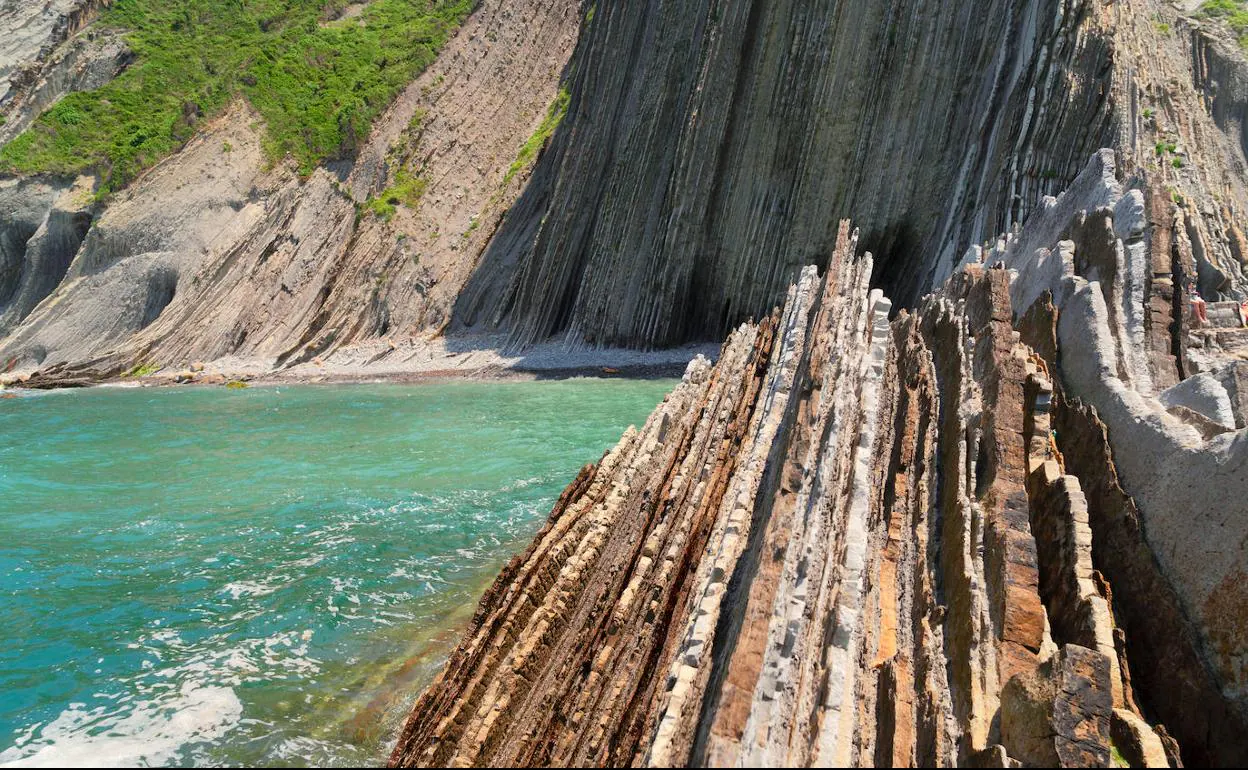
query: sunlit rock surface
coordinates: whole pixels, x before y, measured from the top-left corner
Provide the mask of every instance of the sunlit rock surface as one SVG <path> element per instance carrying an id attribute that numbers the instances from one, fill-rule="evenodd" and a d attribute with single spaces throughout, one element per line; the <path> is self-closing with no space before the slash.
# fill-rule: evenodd
<path id="1" fill-rule="evenodd" d="M 1094 155 L 1068 191 L 1043 203 L 1026 225 L 976 253 L 939 290 L 899 313 L 868 281 L 873 263 L 843 221 L 825 273 L 806 268 L 780 310 L 732 332 L 716 364 L 693 361 L 683 381 L 651 418 L 569 486 L 540 535 L 500 574 L 443 674 L 419 699 L 391 760 L 398 765 L 570 765 L 903 766 L 1109 765 L 1116 754 L 1135 767 L 1241 763 L 1248 755 L 1244 652 L 1248 435 L 1242 403 L 1227 392 L 1242 367 L 1228 341 L 1248 337 L 1248 328 L 1224 326 L 1221 350 L 1189 344 L 1201 334 L 1185 301 L 1148 313 L 1144 298 L 1191 266 L 1180 249 L 1159 258 L 1157 245 L 1173 242 L 1173 219 L 1147 216 L 1156 192 L 1143 177 L 1118 178 L 1110 150 Z M 1167 376 L 1199 370 L 1203 397 L 1160 398 Z M 1216 403 L 1216 419 L 1182 404 Z"/>

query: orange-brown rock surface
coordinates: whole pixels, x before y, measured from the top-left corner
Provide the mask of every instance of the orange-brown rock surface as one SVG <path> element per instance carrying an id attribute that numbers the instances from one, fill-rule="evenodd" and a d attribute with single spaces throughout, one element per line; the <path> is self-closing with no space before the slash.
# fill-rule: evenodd
<path id="1" fill-rule="evenodd" d="M 872 260 L 843 221 L 825 273 L 807 267 L 779 310 L 732 333 L 715 364 L 699 358 L 653 416 L 571 483 L 528 551 L 515 558 L 484 597 L 471 627 L 441 675 L 418 699 L 391 758 L 394 765 L 1068 766 L 1238 764 L 1248 758 L 1239 609 L 1245 528 L 1240 497 L 1215 514 L 1185 506 L 1140 471 L 1164 474 L 1177 457 L 1210 489 L 1237 490 L 1245 443 L 1238 400 L 1219 400 L 1212 384 L 1184 385 L 1203 370 L 1214 383 L 1238 383 L 1235 356 L 1187 358 L 1171 339 L 1199 334 L 1184 315 L 1148 316 L 1160 278 L 1136 287 L 1157 249 L 1173 244 L 1172 221 L 1143 177 L 1118 178 L 1111 153 L 1100 153 L 1062 197 L 1048 200 L 1026 225 L 984 248 L 912 311 L 897 311 L 870 283 Z M 1196 546 L 1225 553 L 1192 565 L 1173 556 Z M 1228 524 L 1216 532 L 1192 532 L 1188 521 L 1213 514 Z"/>

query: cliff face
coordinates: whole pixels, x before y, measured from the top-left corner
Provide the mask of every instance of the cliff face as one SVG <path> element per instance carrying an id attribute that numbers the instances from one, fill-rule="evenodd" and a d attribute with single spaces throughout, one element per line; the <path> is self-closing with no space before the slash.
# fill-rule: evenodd
<path id="1" fill-rule="evenodd" d="M 484 0 L 429 69 L 402 93 L 353 157 L 300 175 L 292 163 L 267 164 L 256 114 L 239 102 L 124 190 L 100 201 L 98 178 L 0 178 L 0 374 L 60 385 L 154 367 L 236 359 L 269 371 L 329 357 L 385 359 L 403 338 L 504 333 L 516 346 L 547 339 L 641 348 L 730 335 L 716 364 L 700 359 L 654 416 L 570 486 L 537 539 L 500 576 L 443 675 L 420 699 L 393 757 L 397 764 L 1109 764 L 1115 751 L 1136 767 L 1248 760 L 1248 515 L 1248 331 L 1239 324 L 1248 255 L 1248 71 L 1234 39 L 1153 0 L 839 0 L 579 4 L 574 0 Z M 91 87 L 128 64 L 125 42 L 88 25 L 104 0 L 0 3 L 0 144 L 66 91 Z M 1196 291 L 1209 301 L 1207 322 L 1192 324 Z"/>
<path id="2" fill-rule="evenodd" d="M 247 361 L 262 369 L 281 369 L 310 359 L 383 355 L 395 339 L 485 334 L 520 346 L 549 338 L 639 348 L 721 338 L 735 323 L 767 313 L 805 264 L 824 265 L 839 217 L 852 217 L 876 256 L 874 283 L 907 307 L 944 281 L 972 246 L 1008 231 L 1075 176 L 1084 158 L 1100 147 L 1113 147 L 1124 172 L 1144 172 L 1183 201 L 1183 229 L 1192 245 L 1199 287 L 1207 298 L 1241 297 L 1248 244 L 1237 222 L 1248 201 L 1243 121 L 1248 77 L 1235 42 L 1153 0 L 1017 0 L 995 3 L 830 2 L 628 3 L 583 7 L 574 0 L 483 2 L 432 67 L 402 93 L 355 156 L 300 177 L 288 163 L 269 168 L 256 115 L 241 104 L 202 126 L 186 146 L 106 201 L 93 198 L 99 179 L 0 178 L 0 361 L 9 373 L 42 370 L 45 381 L 107 378 L 141 364 L 180 368 L 197 359 Z M 123 39 L 87 23 L 104 2 L 65 0 L 36 14 L 26 4 L 4 5 L 0 23 L 24 32 L 7 37 L 0 64 L 18 86 L 0 99 L 2 144 L 66 91 L 94 86 L 130 61 Z M 407 174 L 424 193 L 387 221 L 369 209 Z M 568 111 L 544 151 L 540 125 L 566 88 Z M 531 177 L 518 151 L 540 155 Z"/>
<path id="3" fill-rule="evenodd" d="M 99 87 L 115 77 L 130 60 L 130 51 L 119 35 L 109 30 L 79 35 L 113 0 L 53 0 L 42 4 L 20 0 L 3 0 L 0 4 L 0 119 L 0 145 L 10 141 L 45 109 L 66 93 Z"/>
<path id="4" fill-rule="evenodd" d="M 139 366 L 185 367 L 190 361 L 251 360 L 268 369 L 292 365 L 364 340 L 380 340 L 442 328 L 478 253 L 527 177 L 527 169 L 508 174 L 519 144 L 541 121 L 555 95 L 580 22 L 575 3 L 567 0 L 486 1 L 476 10 L 433 65 L 403 91 L 352 161 L 317 169 L 303 179 L 288 162 L 271 167 L 262 151 L 263 129 L 256 114 L 241 102 L 203 126 L 186 146 L 104 203 L 94 197 L 98 179 L 0 178 L 0 371 L 41 371 L 53 382 L 113 377 Z M 401 168 L 424 182 L 419 207 L 400 207 L 390 220 L 370 213 L 366 204 L 393 183 Z"/>
<path id="5" fill-rule="evenodd" d="M 395 765 L 680 765 L 1109 766 L 1115 753 L 1136 767 L 1243 763 L 1248 712 L 1242 663 L 1248 521 L 1241 515 L 1248 447 L 1236 427 L 1248 416 L 1239 388 L 1246 371 L 1234 354 L 1193 358 L 1160 329 L 1191 339 L 1186 306 L 1174 315 L 1146 312 L 1147 297 L 1186 257 L 1168 253 L 1173 225 L 1149 213 L 1156 193 L 1142 177 L 1118 180 L 1111 151 L 1099 153 L 1064 195 L 1043 205 L 1024 228 L 962 267 L 936 292 L 889 322 L 891 303 L 868 284 L 872 266 L 843 222 L 823 277 L 805 268 L 780 311 L 732 332 L 715 366 L 699 359 L 652 417 L 570 484 L 528 551 L 514 558 L 483 599 L 469 631 L 437 681 L 420 697 L 391 759 Z M 1174 368 L 1205 369 L 1211 398 L 1176 401 L 1184 386 L 1157 386 Z M 1241 341 L 1248 329 L 1214 321 L 1202 331 Z"/>
<path id="6" fill-rule="evenodd" d="M 7 101 L 32 83 L 54 49 L 93 20 L 101 8 L 110 5 L 112 0 L 50 0 L 41 3 L 18 0 L 0 0 L 0 103 Z M 4 112 L 11 112 L 9 105 L 5 105 Z"/>
<path id="7" fill-rule="evenodd" d="M 1059 190 L 1094 149 L 1108 145 L 1116 134 L 1111 33 L 1118 6 L 1065 0 L 966 2 L 710 2 L 605 3 L 587 24 L 572 63 L 572 109 L 525 199 L 506 221 L 456 308 L 464 326 L 503 324 L 520 344 L 562 333 L 598 344 L 663 346 L 693 338 L 719 338 L 742 318 L 766 312 L 805 264 L 825 264 L 840 216 L 853 216 L 867 245 L 881 255 L 875 282 L 907 304 L 948 275 L 966 247 L 1019 223 L 1044 194 Z"/>
<path id="8" fill-rule="evenodd" d="M 988 100 L 968 109 L 981 128 L 947 134 L 953 100 L 917 87 L 907 93 L 920 127 L 891 114 L 893 94 L 839 70 L 873 60 L 881 24 L 863 25 L 867 53 L 809 58 L 799 40 L 851 23 L 828 9 L 809 17 L 778 2 L 686 13 L 700 21 L 671 39 L 661 13 L 595 12 L 577 49 L 570 115 L 456 307 L 465 326 L 500 324 L 520 343 L 554 333 L 601 343 L 656 344 L 724 326 L 749 311 L 763 320 L 733 330 L 715 366 L 700 360 L 650 420 L 571 484 L 538 537 L 500 576 L 440 678 L 419 698 L 392 757 L 393 764 L 792 765 L 1241 765 L 1248 757 L 1245 652 L 1248 446 L 1244 323 L 1245 92 L 1242 57 L 1224 34 L 1152 3 L 1120 2 L 1048 10 L 1023 3 L 989 16 L 956 39 L 968 46 L 930 74 L 939 79 L 1017 20 L 1043 43 L 1010 47 L 1011 79 L 980 63 L 966 72 L 994 73 Z M 623 65 L 596 67 L 595 45 L 626 54 Z M 862 218 L 860 237 L 830 224 L 843 211 Z M 948 42 L 903 49 L 940 57 Z M 734 29 L 753 31 L 735 44 L 714 45 Z M 1206 320 L 1195 323 L 1197 292 L 1209 301 Z M 856 257 L 859 242 L 882 250 L 878 259 Z M 832 133 L 843 116 L 862 132 Z"/>

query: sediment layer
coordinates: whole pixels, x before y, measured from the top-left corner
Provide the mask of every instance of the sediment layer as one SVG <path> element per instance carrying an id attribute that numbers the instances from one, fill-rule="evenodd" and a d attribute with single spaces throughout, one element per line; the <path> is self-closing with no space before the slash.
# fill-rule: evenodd
<path id="1" fill-rule="evenodd" d="M 875 282 L 906 305 L 950 274 L 965 247 L 1021 222 L 1041 197 L 1071 180 L 1089 153 L 1113 142 L 1119 131 L 1112 27 L 1118 14 L 1141 13 L 1134 5 L 1042 0 L 978 3 L 789 2 L 727 3 L 691 0 L 667 4 L 658 13 L 642 2 L 603 5 L 586 26 L 572 65 L 572 109 L 526 196 L 490 247 L 457 305 L 459 322 L 468 327 L 501 323 L 520 345 L 561 334 L 599 344 L 667 346 L 691 338 L 720 338 L 742 318 L 771 308 L 804 264 L 825 265 L 839 217 L 853 217 L 867 246 L 881 256 Z"/>
<path id="2" fill-rule="evenodd" d="M 1176 220 L 1193 256 L 1193 280 L 1207 299 L 1243 299 L 1248 249 L 1239 221 L 1248 204 L 1248 157 L 1241 127 L 1248 104 L 1248 72 L 1239 46 L 1212 22 L 1196 22 L 1159 0 L 970 2 L 708 3 L 582 5 L 575 0 L 484 0 L 431 67 L 403 92 L 355 156 L 299 176 L 288 163 L 269 168 L 256 115 L 240 105 L 202 126 L 189 144 L 107 200 L 96 199 L 97 178 L 0 178 L 0 375 L 9 380 L 40 372 L 40 382 L 87 382 L 155 368 L 172 375 L 197 361 L 246 362 L 249 369 L 282 370 L 330 357 L 392 359 L 401 343 L 449 334 L 460 349 L 502 345 L 510 354 L 540 341 L 644 349 L 720 339 L 745 318 L 765 315 L 808 263 L 825 268 L 839 217 L 853 218 L 875 256 L 873 283 L 906 307 L 945 282 L 972 245 L 1008 231 L 1072 181 L 1089 153 L 1110 146 L 1123 173 L 1147 175 L 1161 195 L 1181 204 Z M 0 25 L 34 24 L 0 52 L 0 65 L 21 87 L 0 99 L 0 144 L 67 90 L 91 87 L 126 65 L 125 42 L 87 22 L 103 0 L 60 0 L 47 6 L 51 21 L 22 4 L 0 3 Z M 402 175 L 422 181 L 424 194 L 386 221 L 368 207 Z M 537 129 L 566 93 L 567 113 L 547 144 Z"/>
<path id="3" fill-rule="evenodd" d="M 1045 200 L 1024 227 L 972 253 L 938 291 L 890 319 L 891 302 L 869 285 L 873 258 L 859 253 L 857 232 L 842 221 L 824 273 L 805 268 L 780 309 L 731 333 L 716 365 L 699 358 L 652 417 L 571 483 L 528 550 L 514 558 L 482 600 L 471 627 L 438 679 L 419 697 L 391 758 L 394 765 L 1105 766 L 1120 760 L 1137 767 L 1242 764 L 1248 755 L 1243 646 L 1248 519 L 1243 514 L 1248 449 L 1239 344 L 1248 331 L 1213 304 L 1208 325 L 1194 327 L 1185 289 L 1164 307 L 1153 300 L 1188 263 L 1156 189 L 1142 176 L 1119 177 L 1112 151 L 1097 153 L 1062 197 Z"/>
<path id="4" fill-rule="evenodd" d="M 241 101 L 198 127 L 194 138 L 122 191 L 101 201 L 94 176 L 0 178 L 0 376 L 42 372 L 43 380 L 100 381 L 137 369 L 183 370 L 193 361 L 258 360 L 266 370 L 289 368 L 356 343 L 381 343 L 380 359 L 414 336 L 434 334 L 447 324 L 455 297 L 505 212 L 528 179 L 528 167 L 510 171 L 519 147 L 541 122 L 556 94 L 581 21 L 576 0 L 483 0 L 431 66 L 404 90 L 378 122 L 354 158 L 300 175 L 292 162 L 272 163 L 264 151 L 261 118 Z M 374 215 L 366 205 L 393 184 L 400 170 L 423 181 L 419 207 L 399 207 L 391 218 Z M 72 56 L 66 47 L 94 32 L 89 28 L 51 53 L 48 63 Z M 42 69 L 27 96 L 54 90 Z"/>
<path id="5" fill-rule="evenodd" d="M 744 317 L 763 313 L 779 300 L 804 264 L 825 265 L 839 217 L 852 217 L 876 258 L 874 282 L 906 307 L 944 283 L 968 247 L 1007 232 L 1074 179 L 1087 156 L 1100 147 L 1114 147 L 1124 172 L 1143 172 L 1183 199 L 1202 292 L 1207 298 L 1242 298 L 1248 246 L 1236 222 L 1248 204 L 1242 119 L 1248 99 L 1242 50 L 1212 22 L 1195 23 L 1164 2 L 1125 0 L 1107 3 L 1057 0 L 993 3 L 764 2 L 723 4 L 692 0 L 654 12 L 643 4 L 612 4 L 585 26 L 572 66 L 572 108 L 526 193 L 487 250 L 456 304 L 457 329 L 502 328 L 518 346 L 548 337 L 645 347 L 723 336 Z"/>

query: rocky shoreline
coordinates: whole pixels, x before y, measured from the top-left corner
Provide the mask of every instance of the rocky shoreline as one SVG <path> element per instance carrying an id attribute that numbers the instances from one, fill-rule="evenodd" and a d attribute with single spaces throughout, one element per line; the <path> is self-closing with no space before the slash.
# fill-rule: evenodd
<path id="1" fill-rule="evenodd" d="M 310 169 L 268 158 L 259 112 L 239 97 L 126 187 L 102 197 L 102 174 L 9 173 L 0 179 L 0 387 L 167 386 L 684 375 L 651 419 L 570 483 L 539 536 L 495 580 L 441 677 L 419 698 L 391 759 L 395 765 L 1236 765 L 1248 764 L 1248 333 L 1240 311 L 1248 297 L 1248 59 L 1227 23 L 1160 0 L 805 0 L 582 3 L 577 0 L 483 0 L 437 57 L 342 158 Z M 43 8 L 0 0 L 0 29 L 25 30 L 0 52 L 12 132 L 59 94 L 105 79 L 130 56 L 88 23 L 100 0 L 57 0 Z"/>
<path id="2" fill-rule="evenodd" d="M 0 375 L 0 389 L 44 389 L 120 385 L 150 387 L 244 383 L 250 385 L 372 383 L 408 383 L 439 379 L 505 380 L 562 379 L 578 377 L 679 378 L 690 360 L 698 356 L 714 358 L 719 351 L 715 345 L 689 345 L 673 349 L 649 352 L 614 348 L 596 349 L 552 343 L 528 348 L 520 353 L 509 353 L 497 346 L 504 342 L 495 337 L 481 338 L 450 337 L 397 345 L 384 342 L 347 348 L 293 367 L 276 368 L 270 360 L 227 359 L 148 371 L 111 374 L 87 367 L 60 367 Z"/>
<path id="3" fill-rule="evenodd" d="M 891 303 L 868 283 L 872 265 L 844 221 L 825 275 L 809 267 L 774 315 L 734 331 L 714 364 L 698 358 L 652 417 L 568 485 L 541 533 L 500 573 L 440 677 L 419 697 L 390 761 L 394 766 L 1128 766 L 1237 765 L 1247 760 L 1248 705 L 1238 655 L 1248 599 L 1242 578 L 1248 522 L 1233 501 L 1248 495 L 1248 366 L 1232 345 L 1194 345 L 1210 328 L 1194 326 L 1187 295 L 1174 313 L 1143 313 L 1145 298 L 1194 269 L 1190 252 L 1171 250 L 1173 224 L 1155 215 L 1159 192 L 1141 177 L 1118 181 L 1111 152 L 1098 153 L 1065 195 L 1048 201 L 1026 227 L 971 255 L 942 289 L 889 321 Z M 1176 367 L 1227 399 L 1229 421 L 1200 399 L 1175 400 L 1185 386 L 1166 383 Z M 1239 325 L 1218 330 L 1226 343 L 1248 335 Z M 1172 348 L 1166 327 L 1193 345 Z M 1200 478 L 1201 492 L 1170 477 Z"/>

